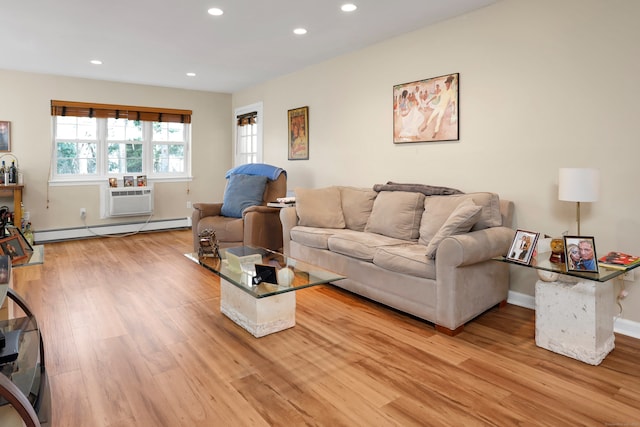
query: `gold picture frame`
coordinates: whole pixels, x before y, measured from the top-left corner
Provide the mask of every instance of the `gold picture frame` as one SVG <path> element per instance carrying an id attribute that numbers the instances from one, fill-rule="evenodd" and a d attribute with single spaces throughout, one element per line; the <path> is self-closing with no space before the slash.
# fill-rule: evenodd
<path id="1" fill-rule="evenodd" d="M 309 106 L 305 106 L 299 108 L 288 110 L 288 160 L 309 160 Z"/>
<path id="2" fill-rule="evenodd" d="M 0 152 L 11 152 L 11 121 L 0 121 Z"/>
<path id="3" fill-rule="evenodd" d="M 459 140 L 459 72 L 393 86 L 393 144 L 420 142 L 453 141 Z"/>

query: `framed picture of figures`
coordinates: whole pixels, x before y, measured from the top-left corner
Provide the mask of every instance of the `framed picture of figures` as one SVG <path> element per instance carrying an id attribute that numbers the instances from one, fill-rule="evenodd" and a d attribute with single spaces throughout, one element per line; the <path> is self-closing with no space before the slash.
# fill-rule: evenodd
<path id="1" fill-rule="evenodd" d="M 530 263 L 539 237 L 539 233 L 518 229 L 515 235 L 510 248 L 505 258 L 510 261 L 527 265 L 531 264 Z"/>
<path id="2" fill-rule="evenodd" d="M 309 106 L 288 110 L 288 160 L 309 160 Z"/>
<path id="3" fill-rule="evenodd" d="M 592 236 L 563 236 L 564 240 L 564 245 L 566 265 L 567 271 L 598 272 L 598 261 L 596 253 L 594 237 Z"/>
<path id="4" fill-rule="evenodd" d="M 459 140 L 459 72 L 398 85 L 393 87 L 393 140 L 394 144 L 418 142 L 453 141 Z"/>

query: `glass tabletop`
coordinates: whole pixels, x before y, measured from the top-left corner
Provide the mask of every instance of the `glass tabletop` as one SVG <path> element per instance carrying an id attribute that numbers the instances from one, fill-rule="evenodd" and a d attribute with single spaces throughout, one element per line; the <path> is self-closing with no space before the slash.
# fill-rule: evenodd
<path id="1" fill-rule="evenodd" d="M 554 263 L 550 261 L 551 252 L 544 252 L 532 257 L 530 264 L 524 264 L 510 260 L 502 256 L 493 259 L 495 260 L 511 264 L 518 265 L 565 275 L 600 282 L 606 282 L 640 266 L 640 262 L 624 270 L 607 268 L 602 266 L 598 267 L 598 272 L 567 271 L 566 263 Z"/>
<path id="2" fill-rule="evenodd" d="M 330 271 L 267 249 L 247 246 L 243 247 L 220 249 L 221 258 L 203 257 L 199 259 L 197 253 L 184 254 L 189 258 L 205 267 L 256 298 L 261 298 L 340 280 L 346 277 Z M 256 275 L 256 268 L 262 268 L 255 265 L 274 267 L 276 275 L 281 280 L 271 280 L 278 283 L 261 282 L 255 286 L 253 279 Z M 281 271 L 288 268 L 290 271 Z"/>

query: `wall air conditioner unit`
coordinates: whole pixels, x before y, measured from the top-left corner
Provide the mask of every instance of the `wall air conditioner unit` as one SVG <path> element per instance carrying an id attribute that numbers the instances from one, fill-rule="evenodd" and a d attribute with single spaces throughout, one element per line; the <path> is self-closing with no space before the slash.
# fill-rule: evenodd
<path id="1" fill-rule="evenodd" d="M 136 216 L 137 215 L 149 215 L 153 213 L 154 202 L 153 187 L 122 187 L 120 188 L 105 188 L 104 207 L 104 217 Z"/>

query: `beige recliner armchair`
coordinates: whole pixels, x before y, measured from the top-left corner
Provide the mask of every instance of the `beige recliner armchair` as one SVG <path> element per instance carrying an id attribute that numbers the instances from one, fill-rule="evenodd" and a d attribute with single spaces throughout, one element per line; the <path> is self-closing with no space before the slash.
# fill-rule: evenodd
<path id="1" fill-rule="evenodd" d="M 266 207 L 267 203 L 286 196 L 287 188 L 287 178 L 286 171 L 274 166 L 263 164 L 247 164 L 232 169 L 226 173 L 227 182 L 222 203 L 195 203 L 192 215 L 192 226 L 194 251 L 198 253 L 199 245 L 199 234 L 206 229 L 214 229 L 220 248 L 245 245 L 262 247 L 278 251 L 282 248 L 282 228 L 279 216 L 280 208 Z"/>

